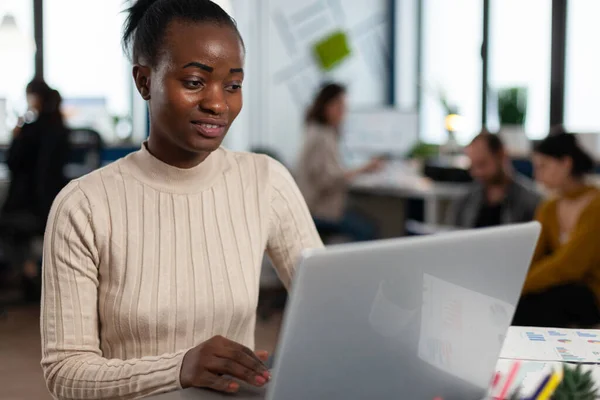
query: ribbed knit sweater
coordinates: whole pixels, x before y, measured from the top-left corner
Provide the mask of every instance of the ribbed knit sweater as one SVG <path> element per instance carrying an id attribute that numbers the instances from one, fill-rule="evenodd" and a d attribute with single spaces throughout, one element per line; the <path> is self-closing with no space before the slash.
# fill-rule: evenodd
<path id="1" fill-rule="evenodd" d="M 322 246 L 306 205 L 292 177 L 281 164 L 265 156 L 219 149 L 195 168 L 179 169 L 161 162 L 150 154 L 144 145 L 141 150 L 71 183 L 56 198 L 48 222 L 44 245 L 43 290 L 41 325 L 44 375 L 51 393 L 59 399 L 132 399 L 180 388 L 179 376 L 183 357 L 187 350 L 216 335 L 221 335 L 253 348 L 261 262 L 266 249 L 284 284 L 289 286 L 297 260 L 304 249 Z"/>

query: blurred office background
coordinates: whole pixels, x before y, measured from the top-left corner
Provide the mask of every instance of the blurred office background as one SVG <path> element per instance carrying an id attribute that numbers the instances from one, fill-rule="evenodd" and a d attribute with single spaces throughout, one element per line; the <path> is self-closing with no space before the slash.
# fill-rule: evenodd
<path id="1" fill-rule="evenodd" d="M 342 154 L 348 165 L 358 164 L 375 155 L 386 153 L 392 164 L 379 174 L 357 181 L 352 190 L 353 201 L 379 224 L 382 236 L 402 236 L 441 223 L 449 202 L 462 194 L 469 175 L 460 151 L 482 128 L 502 134 L 517 170 L 531 178 L 532 169 L 529 157 L 531 142 L 545 137 L 554 125 L 579 134 L 582 143 L 596 158 L 600 151 L 600 55 L 596 41 L 600 34 L 600 3 L 596 0 L 232 0 L 218 1 L 237 21 L 247 48 L 244 108 L 227 137 L 225 145 L 234 150 L 268 149 L 292 169 L 302 146 L 305 110 L 323 81 L 337 81 L 347 86 L 349 111 L 345 122 Z M 146 106 L 136 92 L 131 77 L 131 66 L 121 50 L 120 36 L 127 0 L 0 0 L 0 162 L 10 142 L 14 125 L 27 109 L 25 86 L 35 76 L 42 77 L 63 96 L 63 114 L 75 133 L 69 175 L 72 179 L 138 149 L 149 132 Z M 0 297 L 7 305 L 0 320 L 0 393 L 8 389 L 7 399 L 47 398 L 39 367 L 39 337 L 36 305 L 24 307 L 10 297 L 9 289 L 2 289 Z M 266 305 L 257 332 L 258 346 L 273 349 L 279 317 L 271 312 L 276 302 Z M 11 180 L 5 167 L 0 163 L 0 198 L 4 197 Z M 280 289 L 267 274 L 263 283 L 266 289 Z M 500 111 L 513 107 L 518 115 Z"/>
<path id="2" fill-rule="evenodd" d="M 459 0 L 451 2 L 440 0 L 358 0 L 351 2 L 336 0 L 304 0 L 292 2 L 285 0 L 228 0 L 226 6 L 236 18 L 248 49 L 244 109 L 228 139 L 228 147 L 242 150 L 259 146 L 273 148 L 292 164 L 300 145 L 304 111 L 322 80 L 336 80 L 349 86 L 349 105 L 354 112 L 392 107 L 400 113 L 413 114 L 417 117 L 416 131 L 388 138 L 390 142 L 414 140 L 443 145 L 447 139 L 445 117 L 450 110 L 459 115 L 456 130 L 457 141 L 464 145 L 484 126 L 495 132 L 502 126 L 498 114 L 498 94 L 507 89 L 518 89 L 526 98 L 525 134 L 531 139 L 543 138 L 551 125 L 563 124 L 568 131 L 590 133 L 599 132 L 600 80 L 596 72 L 600 63 L 593 41 L 599 32 L 594 20 L 600 11 L 600 4 L 592 0 L 563 1 L 551 0 Z M 0 38 L 2 61 L 0 65 L 0 143 L 9 143 L 12 128 L 26 107 L 24 87 L 35 74 L 43 76 L 50 85 L 60 91 L 64 99 L 64 112 L 71 126 L 91 128 L 98 131 L 106 145 L 103 161 L 109 161 L 137 147 L 147 134 L 146 108 L 134 91 L 130 68 L 119 41 L 127 1 L 115 0 L 82 2 L 74 0 L 3 0 L 0 4 Z M 322 66 L 314 48 L 336 32 L 342 32 L 350 53 L 329 70 Z"/>

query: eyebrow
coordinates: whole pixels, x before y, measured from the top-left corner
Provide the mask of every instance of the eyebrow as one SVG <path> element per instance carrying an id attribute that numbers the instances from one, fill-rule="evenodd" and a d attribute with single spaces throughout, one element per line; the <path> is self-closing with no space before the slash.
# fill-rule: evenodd
<path id="1" fill-rule="evenodd" d="M 191 62 L 187 64 L 182 68 L 198 68 L 204 70 L 208 72 L 213 72 L 214 70 L 214 68 L 204 64 L 197 62 Z"/>
<path id="2" fill-rule="evenodd" d="M 197 62 L 191 62 L 183 66 L 184 70 L 186 68 L 196 68 L 204 70 L 210 73 L 214 72 L 214 68 L 210 66 Z M 231 68 L 229 73 L 244 73 L 244 72 L 243 68 Z"/>

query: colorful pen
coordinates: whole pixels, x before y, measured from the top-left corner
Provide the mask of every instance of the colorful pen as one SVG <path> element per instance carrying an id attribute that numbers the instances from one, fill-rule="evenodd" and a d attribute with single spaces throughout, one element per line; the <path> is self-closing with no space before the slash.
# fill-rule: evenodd
<path id="1" fill-rule="evenodd" d="M 507 396 L 520 368 L 521 364 L 521 360 L 517 360 L 512 365 L 503 387 L 498 397 L 500 399 L 505 399 Z"/>
<path id="2" fill-rule="evenodd" d="M 563 377 L 562 370 L 560 371 L 555 371 L 550 378 L 546 386 L 537 398 L 536 400 L 548 400 L 554 392 L 562 380 Z"/>
<path id="3" fill-rule="evenodd" d="M 532 396 L 528 397 L 528 400 L 536 400 L 542 392 L 546 386 L 552 375 L 552 373 L 551 373 L 547 375 L 546 375 L 542 381 L 540 383 L 538 387 Z"/>

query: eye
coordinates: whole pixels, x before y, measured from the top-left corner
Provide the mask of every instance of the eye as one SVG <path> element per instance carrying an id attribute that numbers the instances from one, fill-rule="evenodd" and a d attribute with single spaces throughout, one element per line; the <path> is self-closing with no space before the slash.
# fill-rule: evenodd
<path id="1" fill-rule="evenodd" d="M 186 88 L 189 89 L 193 90 L 198 89 L 203 87 L 203 82 L 198 80 L 187 80 L 183 81 L 183 83 Z"/>
<path id="2" fill-rule="evenodd" d="M 226 90 L 230 92 L 236 92 L 242 89 L 242 84 L 240 83 L 234 83 L 226 86 Z"/>

